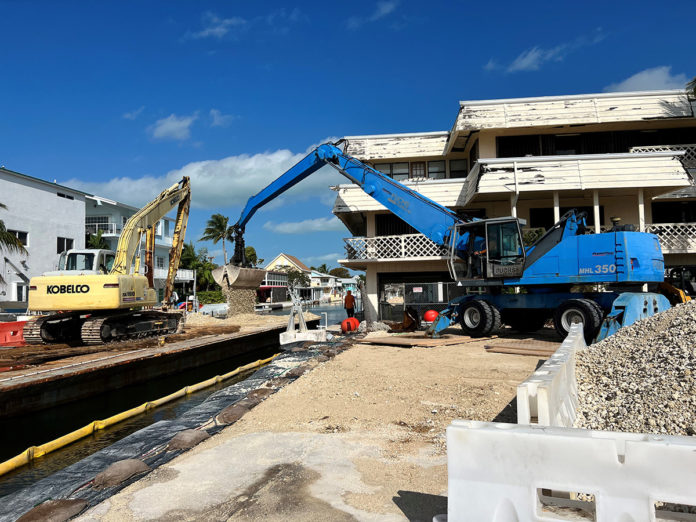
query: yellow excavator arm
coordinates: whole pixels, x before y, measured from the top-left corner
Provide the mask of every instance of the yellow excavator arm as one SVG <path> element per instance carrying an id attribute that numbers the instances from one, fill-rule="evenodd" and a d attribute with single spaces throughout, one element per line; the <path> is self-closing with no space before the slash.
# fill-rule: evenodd
<path id="1" fill-rule="evenodd" d="M 140 261 L 139 248 L 140 250 L 143 235 L 147 234 L 154 235 L 154 230 L 158 221 L 171 211 L 175 205 L 179 205 L 175 230 L 167 283 L 168 288 L 170 284 L 169 278 L 173 279 L 177 269 L 184 238 L 190 203 L 190 181 L 188 177 L 184 177 L 180 182 L 165 190 L 156 198 L 133 215 L 125 224 L 119 239 L 114 263 L 110 275 L 127 275 L 131 273 L 131 266 L 134 265 L 134 272 L 138 272 Z M 171 261 L 175 261 L 174 266 Z"/>

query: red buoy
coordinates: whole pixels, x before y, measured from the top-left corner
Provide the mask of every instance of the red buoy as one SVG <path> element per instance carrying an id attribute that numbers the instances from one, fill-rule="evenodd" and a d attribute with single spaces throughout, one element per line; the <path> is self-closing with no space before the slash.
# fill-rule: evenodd
<path id="1" fill-rule="evenodd" d="M 425 312 L 424 317 L 424 321 L 429 322 L 434 322 L 438 315 L 438 313 L 436 310 L 429 310 Z"/>
<path id="2" fill-rule="evenodd" d="M 341 331 L 344 333 L 352 332 L 353 331 L 357 331 L 360 323 L 356 318 L 352 317 L 344 320 L 341 324 Z"/>

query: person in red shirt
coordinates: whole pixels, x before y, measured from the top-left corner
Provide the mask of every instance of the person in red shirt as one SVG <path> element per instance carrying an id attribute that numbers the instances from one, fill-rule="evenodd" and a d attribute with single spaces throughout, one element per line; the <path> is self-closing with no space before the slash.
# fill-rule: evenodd
<path id="1" fill-rule="evenodd" d="M 354 317 L 355 298 L 349 289 L 346 296 L 344 300 L 344 308 L 346 309 L 347 317 Z"/>

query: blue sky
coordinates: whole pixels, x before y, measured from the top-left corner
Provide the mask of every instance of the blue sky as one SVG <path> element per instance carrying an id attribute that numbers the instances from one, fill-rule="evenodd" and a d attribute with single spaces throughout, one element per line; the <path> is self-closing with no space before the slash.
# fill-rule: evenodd
<path id="1" fill-rule="evenodd" d="M 186 239 L 198 239 L 210 214 L 221 212 L 235 222 L 246 200 L 304 156 L 310 146 L 344 135 L 448 130 L 455 119 L 459 100 L 669 88 L 678 88 L 696 74 L 692 34 L 693 2 L 671 2 L 667 9 L 650 2 L 490 2 L 381 0 L 344 2 L 183 2 L 0 2 L 3 42 L 0 52 L 0 166 L 135 205 L 142 204 L 184 175 L 191 175 L 194 206 Z M 283 250 L 311 264 L 336 266 L 348 232 L 330 214 L 334 193 L 327 187 L 343 179 L 323 169 L 255 216 L 247 227 L 247 240 L 267 261 Z M 221 260 L 220 244 L 207 246 Z"/>

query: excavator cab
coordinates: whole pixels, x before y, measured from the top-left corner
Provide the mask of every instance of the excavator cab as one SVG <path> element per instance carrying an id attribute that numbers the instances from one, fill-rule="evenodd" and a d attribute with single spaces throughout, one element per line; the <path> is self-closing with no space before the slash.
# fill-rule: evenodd
<path id="1" fill-rule="evenodd" d="M 512 217 L 481 220 L 456 225 L 452 234 L 449 264 L 451 274 L 456 281 L 475 280 L 482 282 L 487 280 L 519 277 L 523 274 L 526 256 L 520 226 L 519 219 Z"/>

